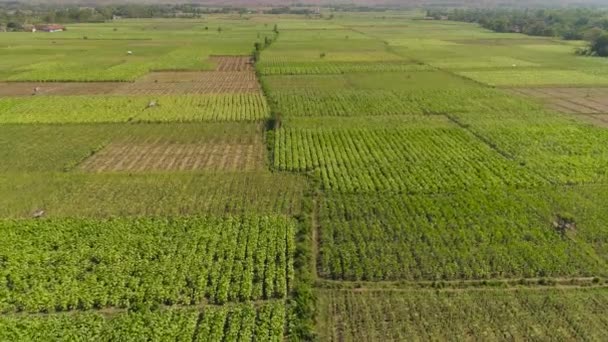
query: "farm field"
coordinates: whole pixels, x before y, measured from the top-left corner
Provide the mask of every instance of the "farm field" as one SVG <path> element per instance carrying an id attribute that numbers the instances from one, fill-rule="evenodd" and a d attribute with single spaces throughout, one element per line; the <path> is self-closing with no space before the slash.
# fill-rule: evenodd
<path id="1" fill-rule="evenodd" d="M 125 19 L 93 24 L 73 24 L 63 33 L 0 32 L 0 340 L 352 341 L 453 340 L 606 340 L 608 280 L 608 122 L 608 61 L 574 54 L 582 42 L 490 32 L 472 24 L 423 19 L 423 11 L 343 12 L 322 8 L 323 16 L 211 13 L 197 19 Z"/>
<path id="2" fill-rule="evenodd" d="M 553 109 L 564 113 L 587 114 L 604 114 L 608 113 L 608 89 L 600 88 L 533 88 L 527 89 L 513 89 L 515 93 L 538 99 L 547 103 Z"/>
<path id="3" fill-rule="evenodd" d="M 319 334 L 323 341 L 356 341 L 362 339 L 368 341 L 394 341 L 414 339 L 427 340 L 449 340 L 455 337 L 479 337 L 490 340 L 525 340 L 534 339 L 565 340 L 602 340 L 606 338 L 606 321 L 602 314 L 608 304 L 608 293 L 605 289 L 549 290 L 529 290 L 523 289 L 511 290 L 490 289 L 486 290 L 442 291 L 417 290 L 391 291 L 368 291 L 322 290 L 319 294 L 320 319 Z"/>

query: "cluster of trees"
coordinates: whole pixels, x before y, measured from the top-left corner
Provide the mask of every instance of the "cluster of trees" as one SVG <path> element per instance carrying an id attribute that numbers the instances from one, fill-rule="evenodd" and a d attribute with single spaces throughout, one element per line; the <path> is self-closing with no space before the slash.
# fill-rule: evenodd
<path id="1" fill-rule="evenodd" d="M 608 11 L 589 8 L 563 8 L 561 9 L 474 9 L 434 10 L 427 11 L 428 17 L 439 18 L 447 16 L 450 20 L 479 23 L 482 27 L 498 32 L 515 32 L 535 36 L 561 37 L 568 40 L 585 40 L 590 43 L 588 47 L 577 52 L 589 55 L 608 56 Z"/>
<path id="2" fill-rule="evenodd" d="M 227 7 L 221 8 L 212 8 L 186 4 L 174 5 L 155 5 L 133 4 L 90 7 L 70 6 L 65 7 L 42 5 L 9 5 L 0 3 L 0 30 L 19 31 L 26 24 L 49 23 L 70 23 L 103 22 L 117 17 L 126 18 L 170 18 L 174 17 L 187 18 L 200 18 L 203 14 L 216 13 L 246 13 L 248 9 Z"/>

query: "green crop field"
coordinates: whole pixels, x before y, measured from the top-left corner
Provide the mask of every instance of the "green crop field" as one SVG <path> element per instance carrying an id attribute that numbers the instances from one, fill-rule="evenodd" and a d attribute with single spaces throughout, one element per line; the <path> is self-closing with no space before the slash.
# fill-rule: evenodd
<path id="1" fill-rule="evenodd" d="M 489 31 L 469 23 L 425 19 L 424 10 L 348 11 L 320 7 L 320 14 L 213 13 L 187 19 L 118 19 L 100 23 L 68 24 L 65 32 L 0 32 L 0 341 L 305 341 L 512 340 L 606 341 L 608 297 L 608 129 L 604 116 L 608 115 L 608 69 L 605 58 L 575 55 L 584 42 Z"/>
<path id="2" fill-rule="evenodd" d="M 602 312 L 608 308 L 608 292 L 601 290 L 583 290 L 549 290 L 545 291 L 527 290 L 480 290 L 435 292 L 431 291 L 321 291 L 319 297 L 320 317 L 319 334 L 322 340 L 333 341 L 345 341 L 370 340 L 379 341 L 426 340 L 477 339 L 498 341 L 507 340 L 603 340 L 608 337 L 605 330 L 606 322 Z"/>
<path id="3" fill-rule="evenodd" d="M 221 121 L 259 121 L 269 117 L 266 100 L 259 95 L 249 94 L 221 94 L 213 95 L 207 94 L 196 96 L 116 96 L 111 97 L 101 96 L 77 96 L 22 98 L 8 98 L 0 99 L 0 105 L 3 109 L 3 114 L 0 118 L 2 123 L 70 123 L 143 121 L 148 122 Z M 156 103 L 154 107 L 148 106 L 152 100 Z"/>

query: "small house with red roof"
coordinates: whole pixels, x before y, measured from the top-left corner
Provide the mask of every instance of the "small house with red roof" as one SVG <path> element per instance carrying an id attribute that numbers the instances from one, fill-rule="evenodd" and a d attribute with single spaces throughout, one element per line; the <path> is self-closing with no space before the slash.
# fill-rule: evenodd
<path id="1" fill-rule="evenodd" d="M 37 31 L 46 32 L 61 32 L 66 30 L 66 29 L 63 25 L 53 24 L 45 24 L 43 25 L 36 25 L 36 27 L 35 27 Z"/>

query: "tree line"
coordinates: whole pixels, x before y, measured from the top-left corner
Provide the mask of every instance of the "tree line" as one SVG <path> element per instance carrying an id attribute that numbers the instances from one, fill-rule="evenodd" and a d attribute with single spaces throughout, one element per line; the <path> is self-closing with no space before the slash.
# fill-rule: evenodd
<path id="1" fill-rule="evenodd" d="M 608 11 L 594 8 L 561 8 L 559 9 L 455 9 L 451 10 L 439 9 L 427 10 L 427 17 L 438 19 L 446 17 L 450 20 L 476 23 L 485 28 L 498 32 L 510 32 L 521 33 L 533 36 L 558 37 L 568 40 L 585 40 L 589 43 L 588 47 L 577 50 L 578 54 L 608 57 Z"/>
<path id="2" fill-rule="evenodd" d="M 204 14 L 227 13 L 237 13 L 241 14 L 250 13 L 250 9 L 242 7 L 208 7 L 190 4 L 166 5 L 158 5 L 134 4 L 99 6 L 93 7 L 40 5 L 12 4 L 0 4 L 0 31 L 20 31 L 27 24 L 50 23 L 88 23 L 103 22 L 117 18 L 201 18 Z M 265 9 L 264 13 L 312 14 L 312 10 L 299 8 L 279 7 L 281 8 Z"/>

